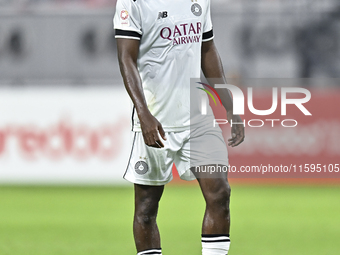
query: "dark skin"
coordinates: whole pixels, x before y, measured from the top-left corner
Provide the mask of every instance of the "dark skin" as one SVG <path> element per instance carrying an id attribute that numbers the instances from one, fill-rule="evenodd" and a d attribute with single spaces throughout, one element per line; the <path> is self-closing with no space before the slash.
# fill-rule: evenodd
<path id="1" fill-rule="evenodd" d="M 202 43 L 201 56 L 201 67 L 204 74 L 207 79 L 212 85 L 219 84 L 227 84 L 223 69 L 222 63 L 215 45 L 213 40 Z M 227 118 L 230 124 L 232 119 L 233 123 L 237 122 L 243 122 L 239 115 L 234 115 L 233 112 L 232 98 L 228 90 L 224 89 L 216 89 L 221 99 L 223 105 L 227 112 Z M 244 128 L 242 124 L 240 125 L 233 125 L 231 130 L 232 134 L 232 138 L 228 139 L 228 145 L 232 147 L 236 146 L 243 142 L 245 137 L 244 132 Z"/>
<path id="2" fill-rule="evenodd" d="M 139 50 L 139 40 L 125 39 L 117 39 L 118 57 L 121 72 L 127 92 L 132 100 L 139 118 L 143 136 L 146 145 L 157 148 L 161 148 L 165 146 L 160 138 L 160 135 L 166 141 L 165 133 L 160 122 L 151 114 L 147 106 L 142 86 L 142 82 L 139 74 L 137 68 L 137 61 Z"/>
<path id="3" fill-rule="evenodd" d="M 139 50 L 139 41 L 130 39 L 117 39 L 118 55 L 121 73 L 123 78 L 126 89 L 132 100 L 139 118 L 145 144 L 151 147 L 160 148 L 164 147 L 162 140 L 166 140 L 165 133 L 160 122 L 151 114 L 147 106 L 142 86 L 141 79 L 137 67 L 137 61 Z M 135 184 L 135 210 L 133 228 L 136 247 L 138 252 L 154 248 L 161 248 L 159 232 L 156 221 L 158 206 L 165 186 L 152 186 Z M 196 176 L 206 203 L 206 207 L 202 229 L 202 234 L 229 234 L 230 224 L 229 202 L 230 196 L 230 188 L 226 174 L 222 174 L 217 178 L 204 178 L 198 174 Z M 202 56 L 201 65 L 203 73 L 211 85 L 218 84 L 227 84 L 221 61 L 213 40 L 202 43 Z M 232 98 L 228 90 L 222 89 L 216 89 L 227 112 L 228 121 L 238 122 L 242 122 L 240 116 L 233 114 Z M 233 147 L 239 145 L 244 139 L 244 129 L 243 125 L 232 125 L 232 136 L 228 141 L 228 145 Z"/>

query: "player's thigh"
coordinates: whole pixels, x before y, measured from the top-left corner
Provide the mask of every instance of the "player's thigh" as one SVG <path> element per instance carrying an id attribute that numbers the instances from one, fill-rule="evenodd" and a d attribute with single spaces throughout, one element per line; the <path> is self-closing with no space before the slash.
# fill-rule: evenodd
<path id="1" fill-rule="evenodd" d="M 154 214 L 156 213 L 158 208 L 158 204 L 162 196 L 164 189 L 164 185 L 158 186 L 134 184 L 135 200 L 135 205 L 137 214 L 138 213 L 149 215 L 150 214 Z"/>
<path id="2" fill-rule="evenodd" d="M 217 175 L 213 178 L 207 178 L 203 176 L 199 177 L 200 176 L 196 176 L 204 197 L 208 205 L 209 204 L 228 204 L 230 198 L 231 190 L 226 173 L 222 173 L 217 176 Z"/>

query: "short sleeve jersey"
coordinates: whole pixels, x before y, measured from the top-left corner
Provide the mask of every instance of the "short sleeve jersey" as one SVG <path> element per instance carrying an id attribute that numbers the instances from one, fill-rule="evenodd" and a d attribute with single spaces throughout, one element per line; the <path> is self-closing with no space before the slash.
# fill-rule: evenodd
<path id="1" fill-rule="evenodd" d="M 141 78 L 144 93 L 149 110 L 160 122 L 166 132 L 189 130 L 193 118 L 200 113 L 199 109 L 193 110 L 190 106 L 190 78 L 200 78 L 201 58 L 201 50 L 202 42 L 213 39 L 213 33 L 210 12 L 210 0 L 137 0 L 118 0 L 114 20 L 115 37 L 140 40 L 139 53 L 137 64 Z M 137 114 L 133 109 L 133 131 L 141 131 Z"/>

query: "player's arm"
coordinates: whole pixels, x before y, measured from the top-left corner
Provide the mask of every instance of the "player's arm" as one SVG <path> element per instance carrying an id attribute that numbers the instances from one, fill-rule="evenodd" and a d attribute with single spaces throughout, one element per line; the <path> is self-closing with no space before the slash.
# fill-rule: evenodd
<path id="1" fill-rule="evenodd" d="M 160 148 L 164 146 L 158 134 L 159 133 L 164 140 L 166 140 L 164 131 L 161 124 L 159 122 L 150 112 L 147 106 L 144 94 L 141 79 L 137 67 L 137 61 L 139 50 L 140 40 L 117 38 L 118 57 L 120 68 L 124 83 L 126 89 L 136 109 L 140 123 L 144 140 L 146 145 L 153 147 Z"/>
<path id="2" fill-rule="evenodd" d="M 202 43 L 202 57 L 201 64 L 202 70 L 205 76 L 212 86 L 215 84 L 227 84 L 223 69 L 222 63 L 216 47 L 213 40 L 210 40 Z M 243 122 L 239 115 L 233 115 L 233 104 L 231 96 L 228 89 L 216 89 L 221 99 L 222 103 L 225 108 L 227 112 L 227 116 L 229 123 L 233 122 L 234 123 L 239 122 Z M 234 124 L 232 127 L 232 138 L 228 140 L 228 145 L 233 147 L 238 145 L 243 142 L 245 137 L 244 128 L 243 124 Z"/>

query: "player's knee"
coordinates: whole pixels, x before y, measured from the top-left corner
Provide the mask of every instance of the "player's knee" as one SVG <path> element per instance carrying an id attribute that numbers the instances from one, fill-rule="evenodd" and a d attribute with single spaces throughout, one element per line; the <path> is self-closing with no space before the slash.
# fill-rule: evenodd
<path id="1" fill-rule="evenodd" d="M 145 210 L 146 211 L 142 211 L 136 212 L 135 218 L 138 223 L 144 225 L 149 225 L 156 221 L 156 219 L 157 213 L 155 213 Z"/>
<path id="2" fill-rule="evenodd" d="M 224 211 L 229 212 L 229 202 L 230 198 L 231 190 L 229 185 L 224 185 L 215 189 L 211 192 L 209 194 L 207 201 L 207 205 L 213 207 L 213 208 L 217 208 Z"/>
<path id="3" fill-rule="evenodd" d="M 151 199 L 147 199 L 142 202 L 137 203 L 135 215 L 137 221 L 143 224 L 151 224 L 154 220 L 155 222 L 157 214 L 158 208 L 158 201 L 154 201 Z"/>
<path id="4" fill-rule="evenodd" d="M 156 221 L 156 216 L 152 215 L 144 214 L 140 215 L 137 215 L 137 222 L 143 225 L 149 225 Z"/>

